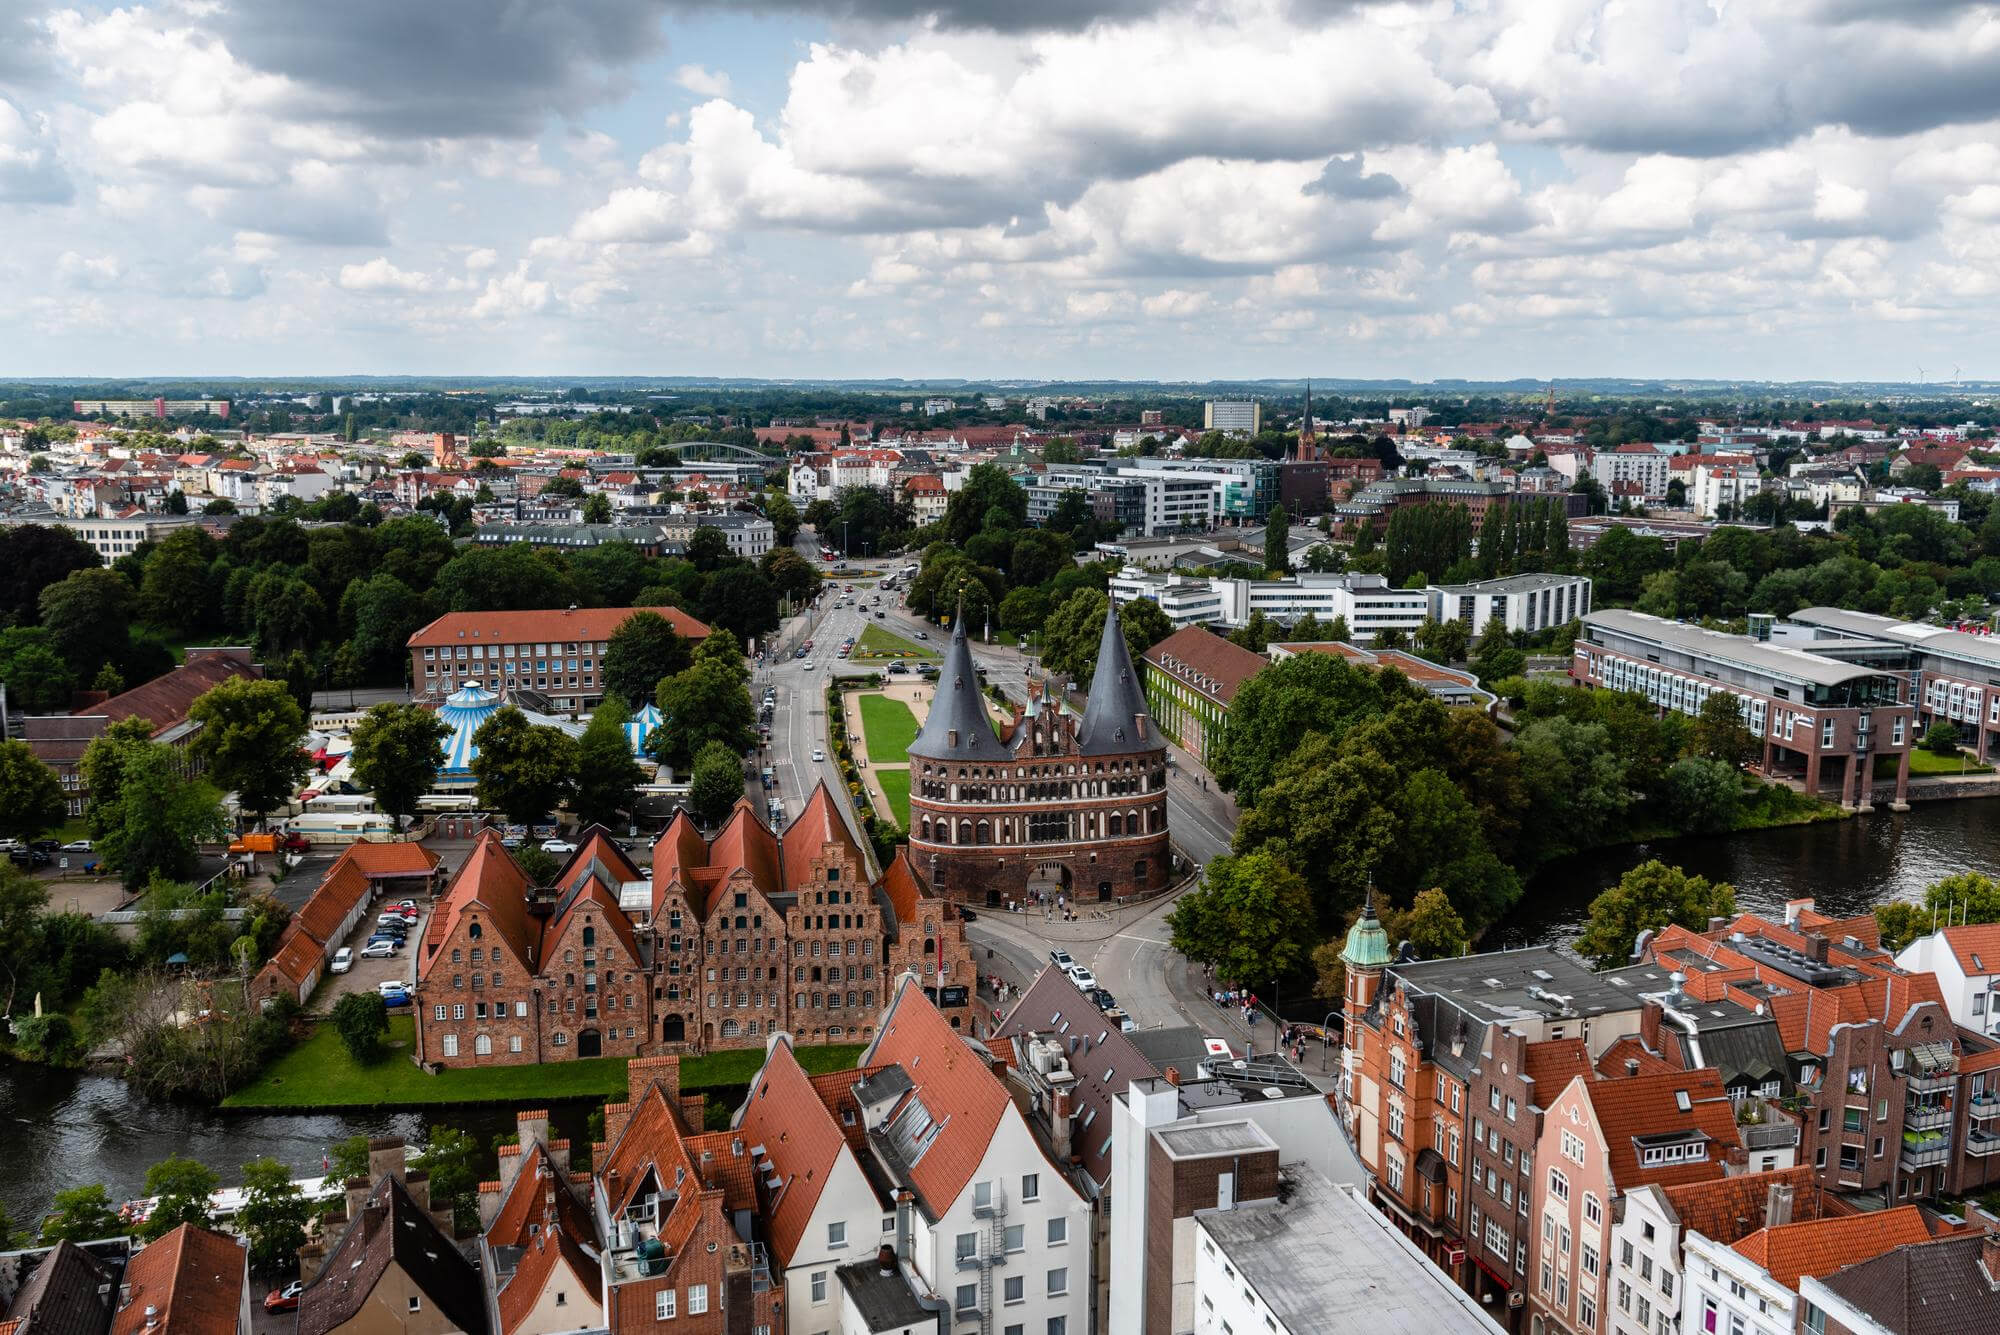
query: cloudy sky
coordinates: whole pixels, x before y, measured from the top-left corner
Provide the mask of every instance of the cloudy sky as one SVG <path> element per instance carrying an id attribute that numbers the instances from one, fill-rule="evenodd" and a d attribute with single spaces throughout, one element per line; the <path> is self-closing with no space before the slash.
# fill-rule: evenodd
<path id="1" fill-rule="evenodd" d="M 2000 6 L 1945 0 L 947 0 L 170 0 L 111 9 L 0 0 L 0 374 L 570 373 L 1072 377 L 1663 375 L 1872 378 L 2000 376 Z"/>

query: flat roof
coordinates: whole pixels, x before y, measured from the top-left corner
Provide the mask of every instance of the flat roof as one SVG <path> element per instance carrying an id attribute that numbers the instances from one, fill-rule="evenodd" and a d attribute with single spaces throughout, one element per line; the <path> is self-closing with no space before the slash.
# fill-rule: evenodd
<path id="1" fill-rule="evenodd" d="M 1894 675 L 1840 661 L 1795 648 L 1780 647 L 1769 643 L 1631 611 L 1614 609 L 1588 612 L 1582 619 L 1587 631 L 1593 627 L 1646 640 L 1763 675 L 1814 685 L 1835 686 L 1859 679 Z"/>
<path id="2" fill-rule="evenodd" d="M 1460 584 L 1433 584 L 1430 589 L 1443 593 L 1499 594 L 1538 589 L 1588 581 L 1588 577 L 1579 575 L 1535 572 Z"/>
<path id="3" fill-rule="evenodd" d="M 1795 611 L 1788 619 L 1794 622 L 1837 630 L 1862 638 L 1901 644 L 1944 656 L 1957 657 L 2000 668 L 2000 638 L 1975 635 L 1942 627 L 1831 607 L 1812 607 Z"/>
<path id="4" fill-rule="evenodd" d="M 1175 1124 L 1158 1130 L 1155 1134 L 1171 1158 L 1176 1160 L 1279 1150 L 1277 1144 L 1256 1122 L 1243 1120 Z"/>
<path id="5" fill-rule="evenodd" d="M 1553 947 L 1535 946 L 1515 950 L 1389 965 L 1389 969 L 1409 991 L 1445 996 L 1486 1019 L 1500 1021 L 1532 1015 L 1552 1018 L 1599 1014 L 1634 1009 L 1641 1003 L 1631 988 L 1592 971 Z"/>
<path id="6" fill-rule="evenodd" d="M 898 1268 L 885 1273 L 875 1258 L 839 1267 L 836 1272 L 842 1286 L 870 1332 L 900 1331 L 909 1325 L 935 1329 L 937 1314 L 926 1309 L 917 1300 L 908 1281 Z"/>
<path id="7" fill-rule="evenodd" d="M 1212 1238 L 1264 1305 L 1292 1331 L 1367 1330 L 1373 1335 L 1497 1335 L 1502 1329 L 1481 1311 L 1478 1302 L 1433 1265 L 1379 1213 L 1303 1164 L 1282 1172 L 1279 1202 L 1198 1213 L 1195 1224 Z"/>

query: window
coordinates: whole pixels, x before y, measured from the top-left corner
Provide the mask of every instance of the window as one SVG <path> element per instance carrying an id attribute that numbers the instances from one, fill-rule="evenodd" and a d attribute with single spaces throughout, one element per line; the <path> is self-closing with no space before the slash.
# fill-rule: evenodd
<path id="1" fill-rule="evenodd" d="M 1067 1267 L 1059 1267 L 1048 1270 L 1046 1278 L 1046 1292 L 1049 1297 L 1067 1295 Z"/>
<path id="2" fill-rule="evenodd" d="M 417 1312 L 421 1310 L 422 1304 L 420 1296 L 413 1295 L 408 1298 L 407 1310 L 410 1312 Z"/>
<path id="3" fill-rule="evenodd" d="M 1024 1301 L 1025 1297 L 1024 1277 L 1015 1275 L 1005 1277 L 1003 1288 L 1003 1301 L 1007 1304 L 1016 1304 Z"/>
<path id="4" fill-rule="evenodd" d="M 1003 1237 L 1003 1250 L 1008 1253 L 1020 1252 L 1025 1250 L 1025 1225 L 1011 1225 L 1005 1227 Z"/>
<path id="5" fill-rule="evenodd" d="M 1045 1335 L 1067 1335 L 1067 1316 L 1055 1316 L 1047 1319 Z"/>
<path id="6" fill-rule="evenodd" d="M 977 1312 L 977 1286 L 973 1284 L 960 1284 L 956 1290 L 954 1307 L 961 1314 L 971 1314 Z"/>
<path id="7" fill-rule="evenodd" d="M 1588 1293 L 1580 1294 L 1579 1303 L 1579 1312 L 1580 1324 L 1586 1328 L 1594 1328 L 1596 1324 L 1596 1305 L 1594 1296 Z"/>
<path id="8" fill-rule="evenodd" d="M 1581 1247 L 1582 1266 L 1584 1273 L 1595 1278 L 1599 1272 L 1599 1256 L 1595 1247 L 1587 1243 Z"/>
<path id="9" fill-rule="evenodd" d="M 1560 1170 L 1550 1169 L 1549 1184 L 1551 1194 L 1565 1203 L 1570 1200 L 1569 1184 L 1565 1175 Z"/>
<path id="10" fill-rule="evenodd" d="M 825 1302 L 827 1295 L 827 1285 L 828 1271 L 812 1271 L 810 1278 L 810 1290 L 811 1300 L 815 1305 Z"/>
<path id="11" fill-rule="evenodd" d="M 669 1320 L 676 1317 L 677 1291 L 670 1288 L 656 1291 L 656 1320 Z"/>
<path id="12" fill-rule="evenodd" d="M 1067 1220 L 1063 1217 L 1055 1217 L 1046 1220 L 1046 1243 L 1051 1246 L 1065 1244 L 1067 1239 Z"/>
<path id="13" fill-rule="evenodd" d="M 688 1291 L 688 1311 L 690 1315 L 697 1315 L 705 1313 L 708 1307 L 708 1293 L 706 1284 L 690 1284 Z"/>
<path id="14" fill-rule="evenodd" d="M 1039 1200 L 1039 1174 L 1027 1174 L 1021 1178 L 1021 1199 L 1025 1202 Z"/>
<path id="15" fill-rule="evenodd" d="M 977 1253 L 977 1244 L 978 1238 L 976 1233 L 961 1233 L 955 1236 L 955 1257 L 959 1260 L 966 1260 L 974 1258 Z"/>
<path id="16" fill-rule="evenodd" d="M 458 1039 L 455 1034 L 445 1034 L 442 1040 L 443 1055 L 447 1057 L 455 1057 L 459 1055 Z"/>
<path id="17" fill-rule="evenodd" d="M 1583 1203 L 1583 1214 L 1587 1222 L 1594 1224 L 1600 1223 L 1602 1218 L 1602 1210 L 1600 1202 L 1594 1193 L 1586 1193 Z"/>

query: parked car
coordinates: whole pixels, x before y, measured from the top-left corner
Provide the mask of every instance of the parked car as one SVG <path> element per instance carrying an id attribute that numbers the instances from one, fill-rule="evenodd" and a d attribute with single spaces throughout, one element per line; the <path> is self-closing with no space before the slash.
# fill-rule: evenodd
<path id="1" fill-rule="evenodd" d="M 518 832 L 511 832 L 503 836 L 501 841 L 504 848 L 511 850 L 521 848 L 525 841 L 524 835 Z"/>
<path id="2" fill-rule="evenodd" d="M 544 853 L 567 855 L 575 853 L 578 847 L 572 842 L 559 838 L 552 838 L 543 841 L 540 847 Z"/>
<path id="3" fill-rule="evenodd" d="M 807 652 L 804 648 L 795 649 L 793 656 L 796 659 L 801 659 L 805 658 Z"/>
<path id="4" fill-rule="evenodd" d="M 61 852 L 76 852 L 87 853 L 93 851 L 93 842 L 88 839 L 80 839 L 61 845 Z"/>
<path id="5" fill-rule="evenodd" d="M 399 901 L 394 907 L 404 910 L 408 914 L 413 917 L 417 915 L 419 907 L 413 899 L 406 898 Z"/>
<path id="6" fill-rule="evenodd" d="M 890 665 L 887 670 L 888 675 L 909 675 L 910 671 L 909 667 L 905 664 L 898 662 Z"/>
<path id="7" fill-rule="evenodd" d="M 977 913 L 970 909 L 961 906 L 958 910 L 958 915 L 963 921 L 968 922 L 976 921 L 977 917 Z"/>
<path id="8" fill-rule="evenodd" d="M 1049 960 L 1066 973 L 1075 966 L 1075 961 L 1068 951 L 1062 948 L 1054 948 L 1049 953 Z"/>
<path id="9" fill-rule="evenodd" d="M 1097 989 L 1097 982 L 1093 975 L 1088 968 L 1080 965 L 1074 965 L 1067 971 L 1070 979 L 1078 989 L 1087 995 Z"/>
<path id="10" fill-rule="evenodd" d="M 399 991 L 383 995 L 384 1006 L 390 1008 L 412 1005 L 412 998 L 410 993 L 406 991 Z"/>
<path id="11" fill-rule="evenodd" d="M 1089 996 L 1093 1003 L 1102 1011 L 1108 1011 L 1117 1007 L 1116 997 L 1106 989 L 1099 987 L 1090 991 Z"/>
<path id="12" fill-rule="evenodd" d="M 378 939 L 365 944 L 358 956 L 363 959 L 375 959 L 390 958 L 396 955 L 400 948 L 400 943 L 394 940 Z"/>
<path id="13" fill-rule="evenodd" d="M 351 948 L 343 947 L 337 951 L 330 964 L 331 972 L 337 974 L 346 973 L 352 969 L 354 958 L 354 954 Z"/>
<path id="14" fill-rule="evenodd" d="M 387 927 L 407 927 L 410 922 L 410 917 L 398 911 L 392 910 L 381 913 L 378 917 L 378 926 Z"/>
<path id="15" fill-rule="evenodd" d="M 378 984 L 378 993 L 386 997 L 393 993 L 407 993 L 409 989 L 406 980 L 386 980 Z"/>
<path id="16" fill-rule="evenodd" d="M 34 850 L 51 856 L 63 850 L 60 841 L 52 839 L 39 839 L 31 842 L 29 846 Z"/>
<path id="17" fill-rule="evenodd" d="M 302 1280 L 295 1280 L 280 1289 L 270 1291 L 263 1300 L 263 1307 L 269 1313 L 297 1311 L 305 1285 Z"/>

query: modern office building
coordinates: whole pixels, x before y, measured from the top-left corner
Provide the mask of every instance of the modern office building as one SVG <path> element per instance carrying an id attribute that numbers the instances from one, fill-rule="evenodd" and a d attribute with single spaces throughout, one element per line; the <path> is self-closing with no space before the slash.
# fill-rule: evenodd
<path id="1" fill-rule="evenodd" d="M 73 412 L 79 416 L 105 414 L 121 417 L 146 417 L 162 419 L 172 416 L 186 416 L 208 414 L 224 419 L 228 419 L 231 403 L 225 399 L 171 400 L 158 397 L 144 400 L 73 400 Z"/>
<path id="2" fill-rule="evenodd" d="M 1261 404 L 1254 400 L 1210 400 L 1204 404 L 1204 429 L 1253 435 L 1261 430 Z"/>
<path id="3" fill-rule="evenodd" d="M 1427 589 L 1430 616 L 1440 622 L 1455 619 L 1464 622 L 1474 640 L 1482 634 L 1490 621 L 1497 619 L 1508 632 L 1531 634 L 1575 620 L 1591 610 L 1591 580 L 1586 576 L 1542 573 L 1530 573 L 1458 585 L 1430 585 Z"/>
<path id="4" fill-rule="evenodd" d="M 1919 733 L 1938 721 L 1951 723 L 1983 764 L 2000 752 L 2000 639 L 1838 608 L 1812 607 L 1793 612 L 1786 622 L 1773 627 L 1774 640 L 1799 645 L 1824 656 L 1848 659 L 1903 674 L 1910 683 Z M 1812 628 L 1805 639 L 1795 627 Z"/>
<path id="5" fill-rule="evenodd" d="M 1266 620 L 1290 627 L 1309 614 L 1323 627 L 1337 617 L 1346 618 L 1351 642 L 1369 643 L 1391 628 L 1408 637 L 1430 613 L 1430 596 L 1422 590 L 1392 588 L 1384 576 L 1367 574 L 1300 574 L 1274 580 L 1174 575 L 1127 569 L 1115 574 L 1109 587 L 1113 603 L 1124 604 L 1141 597 L 1157 603 L 1176 627 L 1201 624 L 1231 627 L 1243 625 L 1260 612 Z"/>
<path id="6" fill-rule="evenodd" d="M 1801 777 L 1808 792 L 1820 793 L 1830 778 L 1844 806 L 1871 809 L 1877 789 L 1876 760 L 1894 766 L 1892 801 L 1899 806 L 1907 800 L 1908 753 L 1914 739 L 1914 715 L 1898 674 L 1749 636 L 1732 635 L 1622 609 L 1588 612 L 1576 642 L 1570 676 L 1580 684 L 1641 693 L 1658 707 L 1694 715 L 1717 690 L 1736 693 L 1751 734 L 1761 740 L 1763 772 Z"/>

